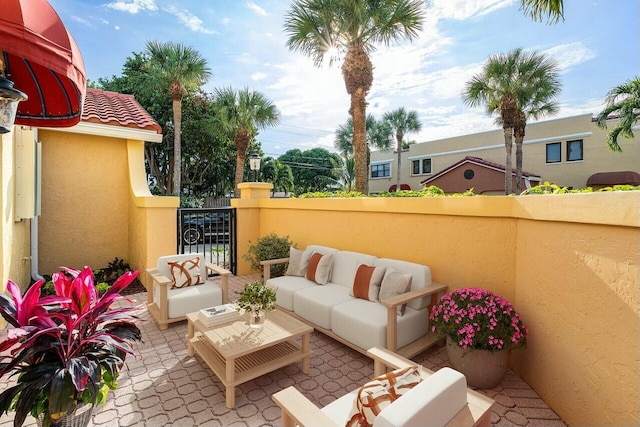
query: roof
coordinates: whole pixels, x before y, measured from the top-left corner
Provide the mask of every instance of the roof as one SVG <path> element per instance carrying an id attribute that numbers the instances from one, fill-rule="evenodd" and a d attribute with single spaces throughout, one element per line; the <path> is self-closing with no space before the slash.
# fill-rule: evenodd
<path id="1" fill-rule="evenodd" d="M 507 168 L 503 165 L 488 161 L 478 157 L 466 156 L 465 158 L 440 171 L 420 182 L 422 186 L 444 175 L 457 168 L 469 163 L 483 167 L 499 171 L 504 173 Z M 534 178 L 540 178 L 539 175 L 523 171 L 523 177 Z M 515 176 L 516 171 L 513 169 L 511 174 Z"/>
<path id="2" fill-rule="evenodd" d="M 84 102 L 82 116 L 82 121 L 115 126 L 155 131 L 156 133 L 161 134 L 162 130 L 160 126 L 146 110 L 138 103 L 133 95 L 116 93 L 92 88 L 87 88 L 86 96 Z"/>
<path id="3" fill-rule="evenodd" d="M 591 175 L 587 181 L 587 186 L 602 185 L 607 186 L 628 184 L 631 185 L 640 185 L 640 174 L 632 171 L 618 171 L 614 172 L 602 172 Z"/>

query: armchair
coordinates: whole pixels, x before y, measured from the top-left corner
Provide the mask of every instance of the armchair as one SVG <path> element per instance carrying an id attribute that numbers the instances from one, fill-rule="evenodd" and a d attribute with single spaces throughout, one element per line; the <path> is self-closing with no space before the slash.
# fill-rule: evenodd
<path id="1" fill-rule="evenodd" d="M 489 426 L 491 419 L 490 409 L 495 401 L 466 387 L 466 381 L 462 374 L 449 368 L 444 368 L 435 373 L 421 366 L 420 373 L 423 381 L 381 411 L 374 423 L 374 427 L 415 427 L 427 425 L 432 426 Z M 316 406 L 294 387 L 294 385 L 272 395 L 273 400 L 281 409 L 281 425 L 287 427 L 296 426 L 344 426 L 347 420 L 358 390 L 345 395 L 321 409 Z M 376 376 L 383 374 L 388 369 L 395 369 L 418 365 L 413 362 L 385 349 L 375 347 L 366 352 L 374 361 L 374 372 Z"/>
<path id="2" fill-rule="evenodd" d="M 185 320 L 187 314 L 209 307 L 228 303 L 228 280 L 231 272 L 219 266 L 205 261 L 204 254 L 179 254 L 159 257 L 156 268 L 148 269 L 147 308 L 158 324 L 161 330 L 167 329 L 169 323 Z M 170 263 L 182 263 L 189 260 L 195 260 L 197 257 L 198 261 L 200 284 L 177 288 L 173 288 L 172 273 Z M 209 272 L 220 274 L 220 279 L 209 278 Z"/>

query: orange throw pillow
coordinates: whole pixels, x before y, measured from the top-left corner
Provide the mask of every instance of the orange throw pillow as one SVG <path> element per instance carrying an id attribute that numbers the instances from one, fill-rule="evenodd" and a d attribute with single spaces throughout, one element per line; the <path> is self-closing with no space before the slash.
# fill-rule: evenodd
<path id="1" fill-rule="evenodd" d="M 378 297 L 381 285 L 386 269 L 386 267 L 375 267 L 362 264 L 357 269 L 352 290 L 352 294 L 354 297 L 372 301 L 378 301 Z"/>

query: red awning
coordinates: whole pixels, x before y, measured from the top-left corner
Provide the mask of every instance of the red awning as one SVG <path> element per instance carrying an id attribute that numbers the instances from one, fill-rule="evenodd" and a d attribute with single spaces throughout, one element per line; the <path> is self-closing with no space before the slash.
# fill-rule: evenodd
<path id="1" fill-rule="evenodd" d="M 29 99 L 19 103 L 15 123 L 22 125 L 40 127 L 69 127 L 78 123 L 81 118 L 82 105 L 86 89 L 86 80 L 83 60 L 78 47 L 55 11 L 46 0 L 2 0 L 2 9 L 0 13 L 0 50 L 3 54 L 7 78 L 13 81 L 15 88 L 27 94 Z"/>

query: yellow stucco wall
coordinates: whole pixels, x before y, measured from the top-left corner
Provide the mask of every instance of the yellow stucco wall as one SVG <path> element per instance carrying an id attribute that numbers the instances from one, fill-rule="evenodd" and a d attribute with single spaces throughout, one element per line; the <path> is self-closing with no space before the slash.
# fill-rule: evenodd
<path id="1" fill-rule="evenodd" d="M 313 243 L 423 263 L 431 267 L 434 280 L 448 285 L 452 289 L 468 286 L 485 287 L 509 299 L 531 328 L 530 348 L 512 355 L 513 367 L 565 421 L 572 425 L 637 425 L 639 396 L 639 296 L 640 194 L 636 192 L 540 196 L 409 199 L 352 199 L 236 200 L 231 203 L 238 208 L 238 274 L 249 273 L 249 265 L 241 259 L 249 242 L 271 232 L 289 236 L 301 248 Z"/>
<path id="2" fill-rule="evenodd" d="M 128 244 L 129 222 L 129 185 L 127 169 L 127 146 L 120 140 L 106 137 L 40 130 L 39 139 L 42 143 L 42 214 L 39 220 L 39 238 L 40 270 L 41 274 L 51 274 L 63 266 L 80 268 L 86 265 L 96 268 L 106 267 L 114 258 L 129 259 Z"/>
<path id="3" fill-rule="evenodd" d="M 0 221 L 0 230 L 2 237 L 0 248 L 0 255 L 2 259 L 0 266 L 0 292 L 5 292 L 7 279 L 11 279 L 24 289 L 30 284 L 30 265 L 29 252 L 30 222 L 26 220 L 15 222 L 14 217 L 15 179 L 14 181 L 15 155 L 14 135 L 19 128 L 14 127 L 14 131 L 0 135 L 0 157 L 2 164 L 0 171 L 0 198 L 2 202 L 2 213 Z"/>
<path id="4" fill-rule="evenodd" d="M 111 137 L 40 130 L 38 139 L 43 142 L 42 214 L 39 221 L 40 272 L 49 274 L 61 266 L 81 267 L 87 265 L 97 268 L 105 267 L 116 257 L 123 259 L 134 269 L 145 269 L 155 265 L 158 256 L 176 253 L 176 210 L 179 205 L 179 198 L 152 196 L 147 186 L 144 165 L 144 142 Z M 139 276 L 145 284 L 146 278 L 144 273 Z"/>

